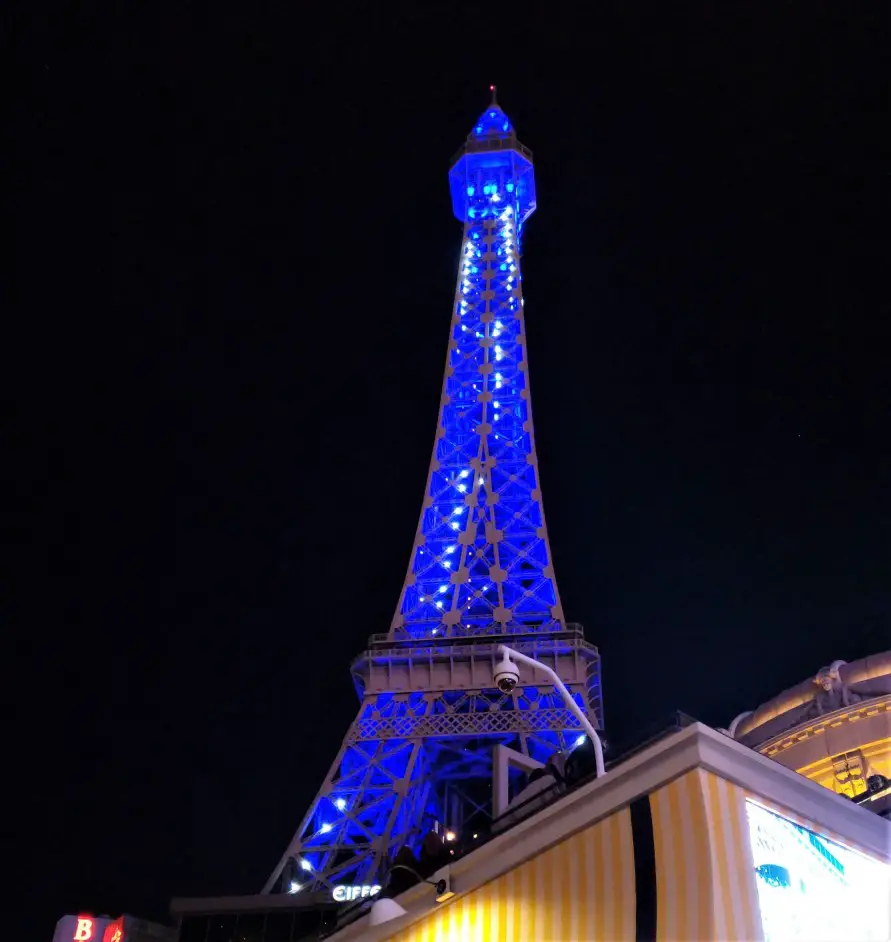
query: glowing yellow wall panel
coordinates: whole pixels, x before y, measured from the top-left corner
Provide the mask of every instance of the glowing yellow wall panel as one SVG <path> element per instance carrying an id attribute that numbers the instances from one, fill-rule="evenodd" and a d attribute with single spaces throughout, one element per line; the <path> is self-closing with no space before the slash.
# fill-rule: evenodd
<path id="1" fill-rule="evenodd" d="M 701 770 L 693 770 L 650 795 L 656 854 L 657 902 L 657 938 L 666 942 L 677 940 L 756 940 L 761 936 L 756 887 L 752 870 L 744 805 L 745 791 L 722 778 Z"/>
<path id="2" fill-rule="evenodd" d="M 866 769 L 859 769 L 861 775 L 840 776 L 838 766 L 844 767 L 845 753 L 823 757 L 818 761 L 795 769 L 796 771 L 820 785 L 840 794 L 845 794 L 852 797 L 865 791 L 867 786 L 863 773 L 867 776 L 872 775 L 882 775 L 891 780 L 891 738 L 885 738 L 872 742 L 863 743 L 853 739 L 849 752 L 852 757 L 851 764 L 855 773 L 862 764 Z"/>
<path id="3" fill-rule="evenodd" d="M 559 940 L 610 940 L 632 942 L 635 936 L 635 897 L 632 837 L 629 811 L 625 809 L 582 831 L 469 894 L 438 907 L 434 913 L 391 938 L 391 942 L 555 942 Z"/>
<path id="4" fill-rule="evenodd" d="M 534 857 L 478 889 L 439 907 L 416 923 L 389 938 L 389 942 L 549 942 L 589 940 L 604 942 L 630 942 L 635 938 L 636 895 L 631 815 L 626 807 Z M 763 935 L 746 811 L 747 797 L 800 824 L 848 846 L 855 846 L 828 829 L 700 767 L 649 793 L 656 869 L 656 921 L 658 942 L 761 942 Z"/>

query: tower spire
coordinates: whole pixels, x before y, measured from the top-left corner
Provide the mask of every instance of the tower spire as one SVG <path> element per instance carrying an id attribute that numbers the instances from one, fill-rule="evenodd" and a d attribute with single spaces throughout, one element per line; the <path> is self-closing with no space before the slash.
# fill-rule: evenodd
<path id="1" fill-rule="evenodd" d="M 494 85 L 490 85 L 491 96 L 491 106 L 498 107 L 497 96 L 497 86 L 493 84 Z"/>
<path id="2" fill-rule="evenodd" d="M 520 141 L 494 97 L 454 160 L 449 174 L 453 211 L 464 225 L 437 428 L 424 499 L 404 583 L 389 633 L 370 636 L 368 649 L 350 665 L 361 705 L 321 788 L 263 891 L 333 893 L 334 887 L 383 885 L 391 862 L 403 847 L 418 853 L 425 834 L 452 831 L 468 840 L 487 829 L 493 813 L 495 747 L 506 746 L 542 764 L 557 750 L 570 750 L 579 740 L 581 724 L 543 677 L 522 665 L 517 686 L 501 691 L 492 679 L 502 641 L 558 670 L 577 704 L 599 726 L 602 708 L 598 651 L 585 640 L 580 626 L 565 623 L 555 578 L 543 508 L 532 418 L 519 244 L 523 225 L 536 206 L 532 153 Z"/>
<path id="3" fill-rule="evenodd" d="M 565 623 L 552 565 L 538 477 L 527 364 L 519 244 L 522 224 L 535 208 L 534 174 L 530 152 L 519 143 L 503 110 L 492 105 L 482 114 L 450 173 L 454 213 L 465 225 L 453 312 L 449 358 L 443 382 L 438 431 L 409 569 L 390 633 L 392 639 L 471 636 L 496 632 L 514 634 L 557 630 Z"/>

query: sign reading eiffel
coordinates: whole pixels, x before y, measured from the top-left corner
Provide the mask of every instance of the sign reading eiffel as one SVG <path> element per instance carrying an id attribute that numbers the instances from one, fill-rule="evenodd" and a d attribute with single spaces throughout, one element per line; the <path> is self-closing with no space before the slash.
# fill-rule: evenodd
<path id="1" fill-rule="evenodd" d="M 573 747 L 581 727 L 553 687 L 531 684 L 532 675 L 522 671 L 519 685 L 503 694 L 492 681 L 498 642 L 507 644 L 554 667 L 594 726 L 602 725 L 599 655 L 584 639 L 581 627 L 564 622 L 545 525 L 533 431 L 519 249 L 524 224 L 537 205 L 531 152 L 519 142 L 509 119 L 497 104 L 493 90 L 492 102 L 477 122 L 452 164 L 450 179 L 453 208 L 464 227 L 438 423 L 424 501 L 402 593 L 388 633 L 371 636 L 368 648 L 351 666 L 361 706 L 319 791 L 263 892 L 332 891 L 336 886 L 377 885 L 394 855 L 406 845 L 416 853 L 430 829 L 485 832 L 492 814 L 493 749 L 501 743 L 542 762 L 553 752 Z"/>

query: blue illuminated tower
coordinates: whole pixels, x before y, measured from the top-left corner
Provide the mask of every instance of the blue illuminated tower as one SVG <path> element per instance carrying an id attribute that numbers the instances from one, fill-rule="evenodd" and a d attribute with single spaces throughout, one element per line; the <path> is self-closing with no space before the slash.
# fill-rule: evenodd
<path id="1" fill-rule="evenodd" d="M 508 118 L 494 96 L 455 158 L 449 175 L 453 210 L 464 226 L 438 422 L 425 496 L 403 589 L 389 632 L 370 636 L 368 649 L 351 664 L 361 706 L 321 788 L 264 891 L 330 891 L 335 885 L 380 883 L 388 862 L 405 844 L 415 851 L 430 828 L 484 831 L 492 812 L 493 749 L 502 744 L 539 761 L 577 741 L 580 726 L 554 689 L 522 670 L 519 685 L 507 695 L 493 685 L 496 644 L 506 643 L 554 667 L 596 727 L 602 723 L 598 650 L 584 640 L 581 627 L 564 622 L 544 519 L 533 429 L 521 283 L 520 241 L 524 224 L 537 205 L 531 152 L 519 142 Z"/>

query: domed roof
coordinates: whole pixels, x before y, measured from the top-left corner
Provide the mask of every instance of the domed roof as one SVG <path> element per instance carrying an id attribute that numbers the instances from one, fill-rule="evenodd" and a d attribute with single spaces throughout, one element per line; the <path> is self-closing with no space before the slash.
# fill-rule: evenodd
<path id="1" fill-rule="evenodd" d="M 731 736 L 754 747 L 771 737 L 794 728 L 803 722 L 850 703 L 891 694 L 891 651 L 885 651 L 848 663 L 839 659 L 794 687 L 779 694 L 748 714 L 741 714 L 732 726 Z"/>
<path id="2" fill-rule="evenodd" d="M 479 117 L 471 133 L 470 138 L 501 137 L 514 133 L 510 120 L 498 104 L 496 98 L 496 87 L 491 85 L 492 100 L 489 106 Z"/>
<path id="3" fill-rule="evenodd" d="M 489 135 L 496 135 L 500 136 L 512 130 L 511 124 L 507 116 L 498 105 L 491 106 L 480 116 L 473 129 L 473 136 L 482 137 Z"/>

